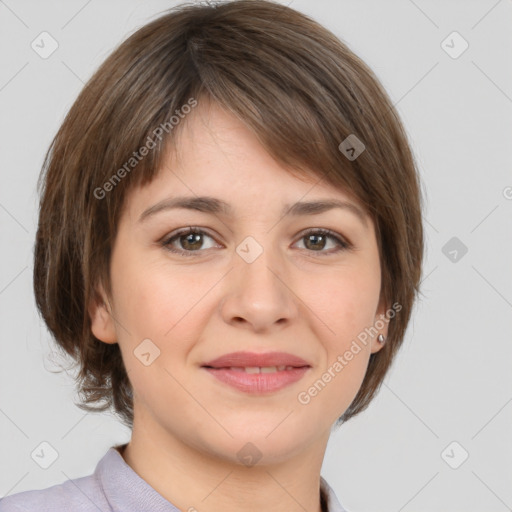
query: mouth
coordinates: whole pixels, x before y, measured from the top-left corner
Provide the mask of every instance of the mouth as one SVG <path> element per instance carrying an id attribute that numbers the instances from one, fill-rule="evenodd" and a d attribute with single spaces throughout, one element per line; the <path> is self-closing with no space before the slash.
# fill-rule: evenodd
<path id="1" fill-rule="evenodd" d="M 236 352 L 221 357 L 200 366 L 217 380 L 245 393 L 258 394 L 266 394 L 280 390 L 302 379 L 311 367 L 305 360 L 291 354 L 277 352 L 262 354 L 243 352 Z"/>
<path id="2" fill-rule="evenodd" d="M 245 367 L 222 367 L 202 366 L 205 368 L 216 370 L 225 370 L 238 371 L 247 373 L 251 374 L 264 373 L 273 373 L 292 370 L 296 368 L 301 368 L 303 367 L 289 366 L 282 365 L 280 366 L 270 366 L 260 367 L 256 366 L 252 367 L 249 366 Z"/>

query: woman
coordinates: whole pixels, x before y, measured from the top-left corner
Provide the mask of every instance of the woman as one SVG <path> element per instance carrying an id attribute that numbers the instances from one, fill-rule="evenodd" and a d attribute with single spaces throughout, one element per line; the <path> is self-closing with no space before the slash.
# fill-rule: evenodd
<path id="1" fill-rule="evenodd" d="M 116 49 L 86 85 L 67 116 L 45 159 L 33 281 L 37 304 L 57 343 L 77 361 L 84 409 L 100 411 L 111 406 L 133 433 L 129 444 L 112 446 L 91 475 L 42 490 L 21 492 L 1 500 L 0 511 L 23 510 L 245 510 L 333 512 L 345 510 L 320 472 L 330 430 L 364 410 L 374 397 L 401 344 L 419 288 L 423 249 L 419 177 L 404 129 L 388 97 L 371 70 L 329 31 L 297 11 L 266 0 L 238 0 L 224 4 L 180 6 L 141 28 Z"/>

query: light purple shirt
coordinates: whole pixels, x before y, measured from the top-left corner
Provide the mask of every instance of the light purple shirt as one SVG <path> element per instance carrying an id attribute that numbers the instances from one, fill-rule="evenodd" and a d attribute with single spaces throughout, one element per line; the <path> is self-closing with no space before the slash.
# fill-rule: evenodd
<path id="1" fill-rule="evenodd" d="M 118 449 L 123 445 L 117 445 L 110 448 L 97 465 L 92 475 L 66 481 L 42 490 L 29 490 L 10 495 L 0 500 L 0 512 L 140 512 L 181 512 L 176 507 L 162 496 L 135 472 L 124 460 Z M 320 476 L 321 490 L 327 498 L 328 512 L 347 512 L 340 504 L 334 492 L 324 479 Z"/>

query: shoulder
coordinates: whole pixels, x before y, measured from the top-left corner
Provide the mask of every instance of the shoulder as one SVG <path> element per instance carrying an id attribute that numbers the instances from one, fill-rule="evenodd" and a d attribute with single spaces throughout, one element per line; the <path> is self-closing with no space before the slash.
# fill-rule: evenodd
<path id="1" fill-rule="evenodd" d="M 40 490 L 32 490 L 16 493 L 0 499 L 0 512 L 68 512 L 72 511 L 89 512 L 109 511 L 110 507 L 105 502 L 97 481 L 95 475 L 92 475 L 72 480 L 68 480 L 62 483 Z"/>

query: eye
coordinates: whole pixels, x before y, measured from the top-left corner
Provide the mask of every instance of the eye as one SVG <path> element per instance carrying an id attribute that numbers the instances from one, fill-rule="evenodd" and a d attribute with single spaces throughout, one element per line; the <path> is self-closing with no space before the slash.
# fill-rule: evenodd
<path id="1" fill-rule="evenodd" d="M 202 240 L 206 237 L 212 240 L 214 239 L 203 230 L 195 227 L 188 227 L 177 232 L 177 233 L 161 242 L 162 246 L 168 251 L 186 256 L 195 256 L 194 252 L 200 252 L 199 249 L 203 248 L 204 241 Z M 182 248 L 175 248 L 176 243 Z"/>
<path id="2" fill-rule="evenodd" d="M 327 229 L 317 228 L 312 228 L 303 233 L 299 241 L 305 241 L 304 245 L 306 249 L 311 249 L 312 252 L 318 252 L 327 255 L 351 248 L 351 244 L 345 241 L 337 234 Z M 328 245 L 328 240 L 335 241 L 335 250 L 326 251 L 322 250 Z"/>
<path id="3" fill-rule="evenodd" d="M 215 243 L 209 247 L 204 247 L 204 237 L 213 240 L 215 239 L 202 229 L 195 227 L 189 227 L 180 230 L 160 243 L 168 251 L 185 256 L 194 256 L 199 255 L 193 253 L 200 253 L 202 249 L 207 249 L 215 246 Z M 351 248 L 351 244 L 345 241 L 337 234 L 327 229 L 319 228 L 311 228 L 302 234 L 300 241 L 305 241 L 305 249 L 311 252 L 318 252 L 327 255 Z M 324 250 L 328 244 L 328 240 L 334 241 L 334 250 L 326 251 Z"/>

